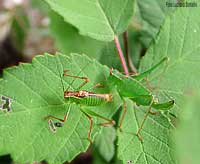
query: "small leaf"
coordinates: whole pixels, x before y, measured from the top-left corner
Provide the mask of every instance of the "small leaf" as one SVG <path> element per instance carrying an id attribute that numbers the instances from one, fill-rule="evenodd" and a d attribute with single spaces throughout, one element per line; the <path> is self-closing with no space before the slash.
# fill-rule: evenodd
<path id="1" fill-rule="evenodd" d="M 132 17 L 133 13 L 133 6 L 134 8 L 133 0 L 92 0 L 67 0 L 69 1 L 63 0 L 44 0 L 49 4 L 52 9 L 64 17 L 65 21 L 73 25 L 79 29 L 80 34 L 84 35 L 89 36 L 95 39 L 105 41 L 110 41 L 114 40 L 114 36 L 119 34 L 125 31 Z"/>
<path id="2" fill-rule="evenodd" d="M 55 56 L 47 54 L 46 55 L 37 57 L 33 59 L 32 64 L 22 64 L 17 67 L 13 67 L 5 70 L 3 75 L 3 79 L 0 80 L 0 94 L 11 98 L 12 102 L 12 112 L 8 113 L 4 113 L 0 112 L 0 154 L 6 154 L 10 153 L 14 161 L 22 163 L 45 160 L 50 163 L 62 163 L 66 161 L 70 161 L 78 154 L 85 151 L 90 144 L 87 138 L 89 127 L 89 121 L 85 115 L 80 110 L 80 108 L 89 108 L 74 104 L 66 103 L 63 97 L 63 89 L 61 80 L 63 80 L 65 88 L 70 86 L 69 90 L 75 90 L 83 82 L 79 79 L 75 80 L 73 84 L 71 84 L 73 78 L 67 77 L 62 77 L 63 71 L 68 70 L 71 75 L 87 76 L 91 81 L 81 89 L 91 91 L 92 86 L 98 83 L 103 83 L 104 88 L 93 90 L 99 93 L 110 93 L 105 82 L 105 80 L 109 74 L 109 69 L 95 61 L 90 59 L 84 55 L 78 55 L 74 54 L 69 57 L 60 54 Z M 110 118 L 115 112 L 118 109 L 120 101 L 115 95 L 113 102 L 97 107 L 91 107 L 90 109 L 99 114 Z M 48 121 L 44 119 L 47 115 L 52 115 L 59 118 L 63 118 L 65 113 L 69 110 L 70 107 L 71 111 L 67 120 L 62 128 L 57 128 L 57 133 L 52 133 L 49 128 Z M 96 124 L 103 120 L 94 118 L 94 127 L 92 133 L 92 140 L 99 131 L 101 127 Z"/>
<path id="3" fill-rule="evenodd" d="M 141 42 L 146 46 L 144 47 L 149 47 L 149 45 L 151 42 L 156 36 L 159 31 L 160 27 L 163 23 L 166 17 L 176 9 L 177 8 L 169 7 L 165 4 L 168 3 L 177 3 L 177 1 L 175 0 L 170 0 L 164 1 L 156 0 L 152 1 L 146 0 L 139 0 L 141 1 L 137 1 L 136 8 L 136 14 L 134 19 L 135 21 L 134 23 L 140 22 L 138 23 L 142 25 L 136 25 L 142 28 L 138 30 L 140 30 L 140 38 Z"/>
<path id="4" fill-rule="evenodd" d="M 101 134 L 98 136 L 97 137 L 95 141 L 95 145 L 102 157 L 108 162 L 112 159 L 115 153 L 115 147 L 114 142 L 116 138 L 116 132 L 114 128 L 112 127 L 105 127 L 104 129 L 103 127 Z"/>

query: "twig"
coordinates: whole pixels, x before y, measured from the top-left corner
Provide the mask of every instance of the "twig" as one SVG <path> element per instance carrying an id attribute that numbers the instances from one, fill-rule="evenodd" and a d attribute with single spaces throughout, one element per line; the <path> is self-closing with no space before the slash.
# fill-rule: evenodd
<path id="1" fill-rule="evenodd" d="M 115 36 L 114 39 L 115 45 L 117 49 L 120 60 L 124 71 L 126 75 L 129 75 L 129 73 L 126 63 L 122 50 L 120 44 L 118 36 Z"/>
<path id="2" fill-rule="evenodd" d="M 133 63 L 132 62 L 129 52 L 128 37 L 128 33 L 126 30 L 123 34 L 124 44 L 125 49 L 126 59 L 128 63 L 129 68 L 131 69 L 132 73 L 136 74 L 137 72 L 137 71 Z"/>

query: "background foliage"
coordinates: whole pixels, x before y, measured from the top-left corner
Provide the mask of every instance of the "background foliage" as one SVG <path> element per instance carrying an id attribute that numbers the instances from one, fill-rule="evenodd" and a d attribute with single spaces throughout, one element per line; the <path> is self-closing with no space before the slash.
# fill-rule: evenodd
<path id="1" fill-rule="evenodd" d="M 0 80 L 0 94 L 12 99 L 12 112 L 8 113 L 0 111 L 0 155 L 10 154 L 13 161 L 23 163 L 44 160 L 49 163 L 60 163 L 73 160 L 78 154 L 87 150 L 89 146 L 87 138 L 89 127 L 89 122 L 86 116 L 79 109 L 89 109 L 103 116 L 115 119 L 117 125 L 110 128 L 103 128 L 97 124 L 104 120 L 94 117 L 94 127 L 92 133 L 92 139 L 94 143 L 88 151 L 94 163 L 124 163 L 131 162 L 135 164 L 176 163 L 199 163 L 198 150 L 199 150 L 198 139 L 199 134 L 198 127 L 199 116 L 198 111 L 200 69 L 199 64 L 199 36 L 200 30 L 199 7 L 167 7 L 166 2 L 160 0 L 151 1 L 145 0 L 136 1 L 132 0 L 85 0 L 79 1 L 75 0 L 65 1 L 47 0 L 43 1 L 33 0 L 28 8 L 25 3 L 2 11 L 6 15 L 5 22 L 0 28 L 4 31 L 0 39 L 1 43 L 10 40 L 15 50 L 10 52 L 3 46 L 7 53 L 0 51 L 1 60 L 3 64 L 9 58 L 8 54 L 20 54 L 16 61 L 7 63 L 8 67 L 20 61 L 33 62 L 8 68 L 3 71 L 3 76 Z M 168 57 L 169 61 L 158 68 L 148 76 L 148 82 L 142 81 L 143 85 L 150 89 L 153 95 L 161 101 L 175 100 L 175 105 L 169 112 L 161 112 L 156 115 L 148 115 L 147 119 L 141 132 L 144 142 L 141 142 L 135 134 L 143 119 L 148 107 L 138 106 L 129 99 L 125 99 L 127 106 L 127 112 L 121 132 L 117 126 L 121 117 L 122 102 L 116 90 L 110 86 L 107 80 L 109 73 L 109 66 L 123 71 L 113 39 L 118 36 L 124 53 L 125 51 L 123 35 L 124 31 L 128 31 L 129 52 L 131 58 L 139 73 L 144 72 L 160 61 L 164 57 Z M 113 93 L 114 101 L 98 107 L 90 107 L 73 104 L 66 104 L 63 97 L 62 80 L 66 89 L 69 84 L 71 90 L 75 90 L 82 81 L 78 80 L 71 84 L 72 79 L 68 77 L 62 78 L 63 70 L 69 70 L 70 74 L 89 77 L 90 82 L 81 89 L 101 93 Z M 49 114 L 62 118 L 68 109 L 71 109 L 69 119 L 63 128 L 59 128 L 55 134 L 50 131 L 45 117 Z M 99 82 L 103 84 L 103 88 L 93 89 L 92 86 Z M 54 56 L 43 52 L 54 53 L 58 51 L 62 53 Z M 34 15 L 35 10 L 40 13 L 38 17 Z M 178 2 L 172 0 L 167 2 L 174 4 Z M 199 1 L 186 1 L 198 4 L 199 6 Z M 45 54 L 37 56 L 32 59 L 35 54 Z M 5 65 L 1 64 L 1 70 Z"/>

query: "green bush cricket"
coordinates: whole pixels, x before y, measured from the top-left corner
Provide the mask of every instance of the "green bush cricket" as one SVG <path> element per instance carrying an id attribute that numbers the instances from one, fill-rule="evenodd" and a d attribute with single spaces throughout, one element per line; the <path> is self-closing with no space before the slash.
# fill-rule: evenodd
<path id="1" fill-rule="evenodd" d="M 117 91 L 124 102 L 124 109 L 120 123 L 119 127 L 121 130 L 122 123 L 124 119 L 126 111 L 126 104 L 123 98 L 129 98 L 138 105 L 149 106 L 149 109 L 144 118 L 136 134 L 141 141 L 142 139 L 140 133 L 146 120 L 149 113 L 156 114 L 151 111 L 152 108 L 159 110 L 167 110 L 171 108 L 174 104 L 174 99 L 167 102 L 161 103 L 156 102 L 154 97 L 149 90 L 145 86 L 144 88 L 143 84 L 139 81 L 143 79 L 165 61 L 168 59 L 164 57 L 160 62 L 148 70 L 141 74 L 136 76 L 131 76 L 127 77 L 115 70 L 111 70 L 108 80 L 111 87 L 116 87 Z M 61 80 L 63 88 L 65 101 L 67 103 L 74 103 L 78 104 L 82 106 L 98 106 L 108 102 L 112 102 L 112 94 L 106 94 L 108 93 L 103 94 L 92 92 L 80 89 L 89 82 L 89 78 L 85 77 L 69 75 L 68 71 L 64 71 L 63 75 L 69 77 L 74 78 L 65 91 L 64 86 L 62 80 Z M 81 108 L 81 111 L 89 118 L 90 122 L 90 129 L 88 133 L 88 140 L 92 143 L 91 138 L 92 126 L 93 122 L 92 121 L 92 115 L 103 119 L 108 121 L 99 125 L 105 126 L 110 124 L 113 125 L 115 124 L 114 120 L 109 119 L 102 116 L 92 111 L 87 110 L 87 111 Z M 54 122 L 49 120 L 49 126 L 52 132 L 56 131 L 55 127 L 61 127 L 63 126 L 62 122 L 64 122 L 67 120 L 70 110 L 70 108 L 65 115 L 63 119 L 50 115 L 45 118 L 53 118 L 59 120 L 60 122 Z M 70 85 L 74 82 L 76 78 L 82 79 L 84 82 L 74 91 L 69 90 Z M 98 84 L 93 88 L 101 86 Z"/>
<path id="2" fill-rule="evenodd" d="M 112 100 L 112 94 L 110 94 L 104 93 L 106 94 L 92 92 L 84 90 L 81 90 L 82 87 L 89 82 L 89 79 L 86 77 L 77 76 L 69 75 L 67 70 L 65 70 L 63 74 L 63 76 L 74 78 L 66 90 L 64 90 L 64 86 L 62 80 L 61 81 L 63 88 L 64 94 L 64 98 L 66 103 L 74 103 L 83 106 L 99 106 L 105 103 L 111 102 Z M 114 125 L 115 123 L 115 121 L 100 115 L 90 110 L 87 110 L 80 108 L 81 112 L 83 112 L 87 117 L 90 121 L 90 129 L 88 133 L 88 139 L 92 144 L 91 135 L 93 125 L 92 116 L 98 117 L 107 121 L 99 125 L 105 126 L 110 125 Z M 70 108 L 69 108 L 63 119 L 58 118 L 54 116 L 50 115 L 46 117 L 45 118 L 45 119 L 49 119 L 48 121 L 50 130 L 54 133 L 56 132 L 56 127 L 61 127 L 63 126 L 62 121 L 64 123 L 67 119 L 69 115 L 70 111 Z M 76 80 L 74 79 L 82 79 L 84 82 L 74 91 L 69 90 L 70 85 Z M 61 121 L 61 122 L 54 122 L 50 119 L 48 118 L 52 118 Z M 92 88 L 101 87 L 101 84 L 97 84 Z"/>
<path id="3" fill-rule="evenodd" d="M 108 81 L 111 86 L 116 88 L 120 96 L 124 103 L 124 111 L 123 111 L 119 126 L 121 130 L 123 120 L 125 116 L 126 110 L 126 103 L 124 99 L 124 98 L 128 98 L 134 102 L 138 105 L 147 106 L 149 106 L 149 109 L 144 118 L 136 134 L 142 142 L 142 138 L 140 134 L 140 133 L 144 125 L 145 120 L 147 119 L 148 113 L 156 114 L 152 112 L 152 108 L 156 109 L 157 110 L 168 110 L 173 107 L 174 103 L 174 99 L 167 102 L 161 103 L 157 102 L 154 97 L 151 93 L 150 90 L 143 86 L 143 84 L 139 81 L 143 79 L 158 67 L 165 61 L 169 60 L 167 59 L 169 58 L 165 57 L 158 63 L 148 70 L 141 74 L 136 76 L 130 76 L 128 77 L 122 74 L 115 70 L 111 70 L 110 73 L 110 77 L 109 75 Z"/>

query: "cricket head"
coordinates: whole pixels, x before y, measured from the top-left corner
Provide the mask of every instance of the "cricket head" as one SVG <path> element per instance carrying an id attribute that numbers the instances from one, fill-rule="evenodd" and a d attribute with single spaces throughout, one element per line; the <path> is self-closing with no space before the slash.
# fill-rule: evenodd
<path id="1" fill-rule="evenodd" d="M 113 98 L 112 94 L 107 94 L 106 93 L 105 98 L 107 102 L 111 102 Z"/>

